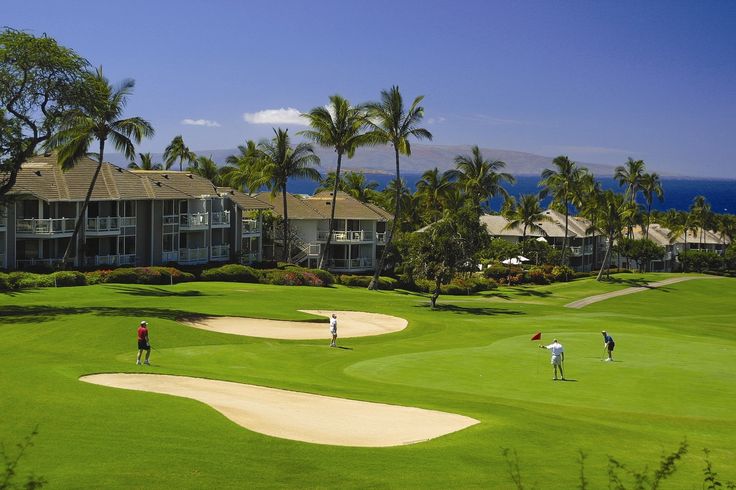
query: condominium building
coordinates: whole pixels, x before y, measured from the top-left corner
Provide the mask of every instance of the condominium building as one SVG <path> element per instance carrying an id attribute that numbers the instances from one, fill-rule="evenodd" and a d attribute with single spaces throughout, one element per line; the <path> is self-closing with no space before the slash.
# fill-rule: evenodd
<path id="1" fill-rule="evenodd" d="M 327 269 L 336 272 L 364 272 L 374 270 L 387 239 L 387 223 L 393 218 L 388 212 L 372 204 L 362 202 L 343 192 L 338 192 L 336 197 L 335 224 L 328 255 Z M 286 213 L 284 209 L 284 196 L 280 194 L 261 193 L 254 197 L 272 205 L 274 213 L 282 218 L 288 214 L 289 228 L 289 257 L 292 262 L 302 264 L 308 267 L 317 267 L 322 249 L 326 246 L 329 230 L 329 221 L 331 213 L 332 193 L 326 190 L 313 196 L 303 196 L 286 193 Z M 274 226 L 268 231 L 264 251 L 264 256 L 280 259 L 283 255 L 284 239 L 280 226 Z"/>
<path id="2" fill-rule="evenodd" d="M 189 172 L 163 171 L 130 171 L 104 162 L 91 194 L 90 202 L 84 214 L 75 243 L 69 243 L 98 163 L 84 157 L 69 171 L 61 172 L 53 154 L 33 158 L 23 164 L 16 183 L 0 210 L 0 266 L 7 269 L 20 269 L 31 266 L 60 264 L 69 246 L 71 265 L 78 267 L 132 265 L 196 264 L 242 260 L 256 261 L 261 259 L 262 247 L 261 234 L 262 224 L 261 213 L 271 208 L 269 204 L 232 189 L 215 187 L 210 181 Z"/>

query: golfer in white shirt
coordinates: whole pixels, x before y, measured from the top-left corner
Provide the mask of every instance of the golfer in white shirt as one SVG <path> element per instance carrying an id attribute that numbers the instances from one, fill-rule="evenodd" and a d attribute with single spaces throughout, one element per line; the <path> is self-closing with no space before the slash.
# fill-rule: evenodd
<path id="1" fill-rule="evenodd" d="M 333 313 L 330 319 L 330 331 L 332 338 L 331 340 L 330 347 L 336 347 L 337 331 L 337 319 L 336 314 Z"/>
<path id="2" fill-rule="evenodd" d="M 541 345 L 538 347 L 549 349 L 552 353 L 551 360 L 554 370 L 554 376 L 553 380 L 558 380 L 557 372 L 559 367 L 560 376 L 563 381 L 565 380 L 564 375 L 563 369 L 564 355 L 564 350 L 563 345 L 559 343 L 557 339 L 554 339 L 552 344 L 546 345 L 548 346 Z"/>

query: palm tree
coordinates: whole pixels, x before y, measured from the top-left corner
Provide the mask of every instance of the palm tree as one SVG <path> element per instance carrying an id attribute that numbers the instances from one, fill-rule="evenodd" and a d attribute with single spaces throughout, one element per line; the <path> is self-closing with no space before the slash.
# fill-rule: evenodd
<path id="1" fill-rule="evenodd" d="M 430 223 L 440 219 L 442 215 L 443 203 L 449 190 L 455 185 L 447 171 L 440 174 L 439 169 L 435 167 L 434 169 L 425 171 L 416 185 L 417 190 L 416 193 L 422 204 L 422 208 L 427 217 L 426 223 Z"/>
<path id="2" fill-rule="evenodd" d="M 58 161 L 63 170 L 70 170 L 82 158 L 86 156 L 97 157 L 98 163 L 87 192 L 73 232 L 64 254 L 62 265 L 66 265 L 73 245 L 76 241 L 81 224 L 85 221 L 84 217 L 96 182 L 102 167 L 106 142 L 110 140 L 115 148 L 132 161 L 135 155 L 133 142 L 138 143 L 145 137 L 154 135 L 154 130 L 149 122 L 139 117 L 120 118 L 126 105 L 127 97 L 132 94 L 135 83 L 133 79 L 125 79 L 117 86 L 113 87 L 103 73 L 101 66 L 93 73 L 89 72 L 85 74 L 85 83 L 78 107 L 69 112 L 61 125 L 60 130 L 50 143 L 51 147 L 58 148 Z M 95 139 L 99 142 L 99 150 L 97 154 L 90 154 L 86 151 Z"/>
<path id="3" fill-rule="evenodd" d="M 400 218 L 400 197 L 402 182 L 400 174 L 400 154 L 411 156 L 410 137 L 431 140 L 433 135 L 426 129 L 418 126 L 424 115 L 424 109 L 420 105 L 424 97 L 420 96 L 416 97 L 407 111 L 404 107 L 403 99 L 398 86 L 394 86 L 389 90 L 382 90 L 380 101 L 366 104 L 366 109 L 368 114 L 367 123 L 370 129 L 368 136 L 370 140 L 376 143 L 391 144 L 394 150 L 396 171 L 396 196 L 395 201 L 397 205 L 394 211 L 394 220 L 379 262 L 368 289 L 378 289 L 378 278 L 384 267 L 387 252 L 393 239 L 395 229 Z"/>
<path id="4" fill-rule="evenodd" d="M 656 196 L 661 203 L 664 199 L 664 193 L 661 181 L 659 175 L 655 172 L 650 173 L 646 173 L 642 175 L 641 184 L 641 190 L 647 204 L 647 213 L 645 233 L 645 238 L 648 238 L 648 232 L 651 219 L 651 209 L 654 197 Z"/>
<path id="5" fill-rule="evenodd" d="M 245 145 L 238 145 L 239 154 L 231 155 L 226 158 L 226 165 L 222 170 L 222 181 L 225 185 L 244 190 L 250 193 L 255 192 L 266 183 L 262 172 L 262 164 L 261 155 L 256 142 L 252 140 L 247 140 Z"/>
<path id="6" fill-rule="evenodd" d="M 568 246 L 568 235 L 569 209 L 575 197 L 580 181 L 587 172 L 585 168 L 578 167 L 575 162 L 571 161 L 567 156 L 558 156 L 553 160 L 553 164 L 557 169 L 547 169 L 543 170 L 539 184 L 543 188 L 539 195 L 543 198 L 552 193 L 553 198 L 551 206 L 562 209 L 565 215 L 565 234 L 563 240 L 563 244 L 561 261 L 564 265 Z"/>
<path id="7" fill-rule="evenodd" d="M 374 202 L 376 199 L 376 190 L 379 185 L 377 181 L 367 181 L 365 173 L 361 172 L 346 172 L 343 177 L 340 186 L 342 190 L 356 199 L 362 202 Z"/>
<path id="8" fill-rule="evenodd" d="M 363 132 L 366 124 L 364 109 L 360 106 L 352 107 L 348 101 L 339 95 L 329 96 L 330 104 L 326 107 L 316 107 L 303 116 L 309 121 L 311 128 L 298 133 L 321 146 L 334 148 L 337 155 L 335 178 L 332 197 L 330 218 L 328 224 L 328 233 L 325 245 L 321 252 L 318 268 L 322 269 L 328 255 L 335 223 L 334 221 L 337 193 L 340 187 L 340 173 L 343 154 L 352 159 L 357 147 L 367 144 L 368 140 Z"/>
<path id="9" fill-rule="evenodd" d="M 153 164 L 152 156 L 150 152 L 147 153 L 139 153 L 140 165 L 135 162 L 136 161 L 131 161 L 128 166 L 129 169 L 140 170 L 162 170 L 162 164 Z"/>
<path id="10" fill-rule="evenodd" d="M 689 210 L 693 227 L 699 228 L 699 246 L 702 250 L 704 239 L 705 229 L 710 227 L 713 213 L 711 211 L 711 207 L 704 196 L 700 195 L 694 198 Z"/>
<path id="11" fill-rule="evenodd" d="M 537 223 L 543 221 L 552 221 L 551 218 L 545 215 L 540 203 L 540 199 L 538 194 L 524 194 L 520 196 L 518 204 L 512 206 L 506 216 L 509 222 L 503 229 L 506 230 L 522 227 L 522 256 L 525 252 L 525 246 L 527 229 L 542 233 L 544 229 Z"/>
<path id="12" fill-rule="evenodd" d="M 284 214 L 282 227 L 284 246 L 282 258 L 287 262 L 289 258 L 289 228 L 286 190 L 288 179 L 292 177 L 319 180 L 320 176 L 319 172 L 313 167 L 319 165 L 320 160 L 309 143 L 300 143 L 292 148 L 288 133 L 288 129 L 284 130 L 280 129 L 274 129 L 275 136 L 270 140 L 263 141 L 258 144 L 263 174 L 267 180 L 266 184 L 271 190 L 272 197 L 281 191 Z"/>
<path id="13" fill-rule="evenodd" d="M 573 204 L 579 211 L 580 215 L 586 218 L 592 223 L 596 222 L 599 218 L 602 212 L 603 204 L 603 191 L 600 183 L 589 172 L 585 172 L 580 181 L 574 199 Z M 593 246 L 591 260 L 591 269 L 597 262 L 599 252 L 596 241 L 597 230 L 594 226 L 589 232 L 591 236 L 591 242 Z"/>
<path id="14" fill-rule="evenodd" d="M 206 178 L 216 186 L 222 185 L 222 178 L 217 165 L 211 157 L 198 156 L 187 169 L 190 173 Z"/>
<path id="15" fill-rule="evenodd" d="M 183 161 L 190 163 L 194 162 L 197 156 L 197 155 L 186 146 L 181 135 L 176 135 L 165 149 L 163 156 L 167 170 L 171 168 L 178 158 L 179 162 L 179 170 L 183 171 Z"/>
<path id="16" fill-rule="evenodd" d="M 484 158 L 478 146 L 471 147 L 471 155 L 457 155 L 454 160 L 457 169 L 448 171 L 449 178 L 454 179 L 472 201 L 476 208 L 479 215 L 483 206 L 482 203 L 498 195 L 508 197 L 508 193 L 502 185 L 503 181 L 512 185 L 516 181 L 512 175 L 499 171 L 506 167 L 505 161 L 489 161 Z"/>
<path id="17" fill-rule="evenodd" d="M 598 282 L 602 280 L 604 270 L 608 270 L 609 267 L 614 241 L 621 237 L 621 233 L 623 221 L 630 208 L 627 204 L 623 195 L 614 192 L 610 190 L 606 190 L 600 195 L 599 212 L 596 219 L 587 231 L 591 232 L 595 230 L 606 235 L 608 242 L 606 253 L 597 277 Z"/>
<path id="18" fill-rule="evenodd" d="M 645 170 L 645 164 L 643 160 L 633 160 L 630 156 L 624 166 L 619 166 L 615 168 L 614 179 L 618 181 L 619 185 L 627 187 L 626 192 L 627 197 L 630 201 L 635 202 L 637 194 L 641 189 L 642 180 Z"/>

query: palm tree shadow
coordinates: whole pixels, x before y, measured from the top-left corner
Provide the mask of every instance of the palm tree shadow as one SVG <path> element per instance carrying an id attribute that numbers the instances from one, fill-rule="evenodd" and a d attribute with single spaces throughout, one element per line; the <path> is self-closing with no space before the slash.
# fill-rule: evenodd
<path id="1" fill-rule="evenodd" d="M 136 296 L 155 297 L 178 297 L 201 296 L 206 296 L 202 292 L 197 290 L 175 291 L 168 290 L 161 287 L 153 286 L 146 287 L 140 286 L 133 287 L 131 286 L 117 285 L 110 288 L 120 293 Z M 208 296 L 212 296 L 212 294 L 208 294 Z"/>
<path id="2" fill-rule="evenodd" d="M 162 308 L 132 307 L 127 308 L 99 307 L 53 307 L 40 305 L 32 306 L 8 306 L 0 309 L 0 323 L 6 323 L 27 322 L 40 323 L 52 321 L 61 316 L 91 314 L 102 317 L 115 317 L 156 318 L 177 321 L 197 321 L 209 316 L 189 311 L 177 310 Z"/>
<path id="3" fill-rule="evenodd" d="M 463 314 L 485 316 L 508 315 L 525 315 L 526 313 L 522 311 L 488 307 L 467 307 L 448 304 L 437 304 L 433 311 L 454 313 L 459 314 Z M 431 306 L 429 303 L 417 305 L 415 307 L 426 308 L 431 308 Z"/>

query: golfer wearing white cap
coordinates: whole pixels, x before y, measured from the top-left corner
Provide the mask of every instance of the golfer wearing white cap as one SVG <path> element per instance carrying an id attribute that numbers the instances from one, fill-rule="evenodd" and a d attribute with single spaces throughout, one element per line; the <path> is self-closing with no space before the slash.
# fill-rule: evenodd
<path id="1" fill-rule="evenodd" d="M 138 351 L 136 364 L 139 365 L 141 364 L 141 356 L 143 351 L 145 350 L 146 354 L 144 362 L 146 365 L 150 365 L 149 359 L 150 357 L 151 348 L 149 340 L 149 335 L 146 321 L 141 321 L 139 327 L 137 331 L 137 335 Z"/>

